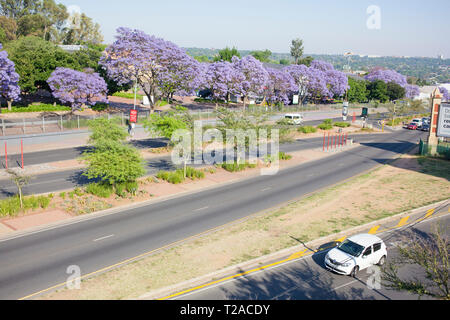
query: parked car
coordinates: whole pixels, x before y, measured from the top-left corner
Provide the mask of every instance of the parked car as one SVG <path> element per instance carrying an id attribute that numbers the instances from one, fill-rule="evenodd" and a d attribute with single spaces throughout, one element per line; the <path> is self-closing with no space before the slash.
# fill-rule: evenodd
<path id="1" fill-rule="evenodd" d="M 301 125 L 303 123 L 303 119 L 304 119 L 303 115 L 299 114 L 286 114 L 285 117 L 285 119 L 289 121 L 291 124 L 296 125 Z"/>
<path id="2" fill-rule="evenodd" d="M 429 132 L 430 128 L 429 124 L 423 124 L 420 129 L 422 131 L 424 131 Z"/>
<path id="3" fill-rule="evenodd" d="M 413 123 L 408 124 L 406 128 L 410 130 L 417 130 L 418 128 L 418 127 L 417 123 L 411 122 Z"/>
<path id="4" fill-rule="evenodd" d="M 368 234 L 360 234 L 351 237 L 345 240 L 338 246 L 328 252 L 325 258 L 325 265 L 327 269 L 343 275 L 349 275 L 355 277 L 358 272 L 374 265 L 382 266 L 385 262 L 387 257 L 387 249 L 382 239 L 374 235 Z"/>

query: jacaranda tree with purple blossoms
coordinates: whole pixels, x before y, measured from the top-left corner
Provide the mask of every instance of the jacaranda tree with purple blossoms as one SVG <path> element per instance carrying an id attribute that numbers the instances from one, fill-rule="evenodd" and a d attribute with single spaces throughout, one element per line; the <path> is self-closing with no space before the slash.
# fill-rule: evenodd
<path id="1" fill-rule="evenodd" d="M 176 92 L 185 92 L 193 90 L 192 85 L 195 81 L 194 77 L 197 73 L 198 64 L 192 59 L 181 49 L 174 44 L 165 40 L 151 36 L 139 30 L 132 30 L 124 27 L 117 29 L 116 41 L 111 45 L 107 47 L 104 54 L 100 60 L 100 64 L 106 69 L 108 77 L 115 80 L 120 84 L 131 83 L 135 82 L 142 88 L 149 100 L 151 106 L 154 107 L 154 102 L 159 95 L 171 96 Z"/>
<path id="2" fill-rule="evenodd" d="M 237 95 L 241 93 L 242 89 L 242 84 L 245 79 L 244 76 L 238 69 L 234 68 L 233 64 L 227 61 L 220 61 L 212 63 L 205 65 L 205 72 L 203 78 L 203 86 L 211 91 L 212 95 L 215 99 L 221 99 L 229 101 L 231 95 Z"/>
<path id="3" fill-rule="evenodd" d="M 243 80 L 239 88 L 243 104 L 245 109 L 246 100 L 248 100 L 250 96 L 259 96 L 263 94 L 268 80 L 268 74 L 262 63 L 250 55 L 240 59 L 235 56 L 232 59 L 233 68 L 239 73 L 243 74 Z"/>
<path id="4" fill-rule="evenodd" d="M 265 95 L 268 102 L 274 104 L 278 103 L 289 104 L 291 96 L 297 89 L 297 87 L 293 77 L 288 73 L 282 70 L 275 69 L 271 68 L 267 68 L 268 75 L 268 79 L 266 87 Z"/>
<path id="5" fill-rule="evenodd" d="M 103 78 L 91 71 L 83 72 L 77 71 L 67 68 L 57 68 L 51 75 L 47 82 L 49 85 L 55 98 L 59 99 L 61 102 L 70 104 L 73 110 L 79 109 L 83 105 L 93 106 L 98 102 L 108 102 L 107 97 L 107 85 Z"/>
<path id="6" fill-rule="evenodd" d="M 20 100 L 20 96 L 21 92 L 20 88 L 18 84 L 19 80 L 19 75 L 15 71 L 15 66 L 13 62 L 8 59 L 8 53 L 5 51 L 0 51 L 0 91 L 0 95 L 7 100 L 8 106 L 8 110 L 11 110 L 12 102 Z M 0 44 L 0 50 L 2 49 L 2 44 Z"/>
<path id="7" fill-rule="evenodd" d="M 406 90 L 406 92 L 405 97 L 408 99 L 413 99 L 418 96 L 420 95 L 420 90 L 418 86 L 417 85 L 413 85 L 407 84 L 405 88 Z"/>
<path id="8" fill-rule="evenodd" d="M 302 105 L 307 97 L 308 97 L 315 101 L 320 101 L 326 98 L 340 97 L 345 93 L 348 88 L 348 79 L 344 73 L 336 70 L 334 68 L 330 63 L 318 60 L 314 60 L 309 67 L 302 65 L 291 65 L 283 69 L 292 76 L 296 84 L 300 102 Z"/>
<path id="9" fill-rule="evenodd" d="M 401 87 L 405 88 L 407 84 L 407 77 L 393 70 L 376 68 L 377 69 L 372 70 L 365 78 L 367 80 L 372 82 L 376 80 L 380 80 L 386 83 L 393 82 L 401 86 Z"/>
<path id="10" fill-rule="evenodd" d="M 168 41 L 165 42 L 166 49 L 165 67 L 159 74 L 157 78 L 158 80 L 158 87 L 163 95 L 168 99 L 172 99 L 174 94 L 181 95 L 181 96 L 192 95 L 198 84 L 197 81 L 201 76 L 202 68 L 200 68 L 200 63 L 196 60 L 188 55 L 185 51 Z"/>

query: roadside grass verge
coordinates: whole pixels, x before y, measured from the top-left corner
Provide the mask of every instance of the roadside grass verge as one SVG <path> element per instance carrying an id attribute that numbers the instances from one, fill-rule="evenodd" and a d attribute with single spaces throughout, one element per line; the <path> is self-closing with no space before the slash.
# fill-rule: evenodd
<path id="1" fill-rule="evenodd" d="M 3 108 L 1 109 L 1 113 L 15 113 L 36 112 L 45 112 L 66 111 L 71 111 L 70 107 L 58 105 L 54 106 L 53 104 L 36 104 L 38 105 L 22 106 L 13 106 L 11 109 L 13 110 L 8 110 L 7 108 Z"/>
<path id="2" fill-rule="evenodd" d="M 135 298 L 147 292 L 185 281 L 223 268 L 300 244 L 300 241 L 309 241 L 353 227 L 446 199 L 450 198 L 450 183 L 447 178 L 450 163 L 442 160 L 438 164 L 415 156 L 406 156 L 388 165 L 383 166 L 334 186 L 330 187 L 261 214 L 253 216 L 238 224 L 225 226 L 221 229 L 188 242 L 157 253 L 145 258 L 102 274 L 96 277 L 82 281 L 80 290 L 62 290 L 40 297 L 44 299 L 124 299 Z"/>

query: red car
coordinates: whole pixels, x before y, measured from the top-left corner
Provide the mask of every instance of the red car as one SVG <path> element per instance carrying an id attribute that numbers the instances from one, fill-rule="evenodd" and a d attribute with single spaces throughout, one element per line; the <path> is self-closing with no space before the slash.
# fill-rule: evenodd
<path id="1" fill-rule="evenodd" d="M 407 125 L 407 129 L 412 130 L 417 130 L 418 127 L 416 123 L 411 123 Z"/>

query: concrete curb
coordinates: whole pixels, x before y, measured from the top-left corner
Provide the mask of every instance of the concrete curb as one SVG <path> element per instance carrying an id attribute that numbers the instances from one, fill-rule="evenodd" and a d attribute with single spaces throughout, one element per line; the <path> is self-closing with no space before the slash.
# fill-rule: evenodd
<path id="1" fill-rule="evenodd" d="M 267 255 L 245 262 L 214 272 L 174 285 L 152 291 L 142 295 L 136 299 L 148 300 L 159 299 L 181 291 L 185 290 L 211 282 L 215 281 L 250 270 L 264 266 L 289 257 L 293 254 L 298 252 L 306 248 L 316 248 L 324 243 L 335 242 L 336 240 L 345 236 L 347 237 L 360 232 L 371 228 L 375 226 L 394 221 L 401 217 L 408 215 L 413 215 L 418 213 L 425 212 L 430 209 L 438 207 L 448 201 L 448 199 L 419 208 L 414 209 L 356 227 L 330 235 L 313 240 L 307 243 L 287 248 L 271 254 Z M 308 256 L 290 260 L 292 261 L 299 260 L 313 255 Z"/>

